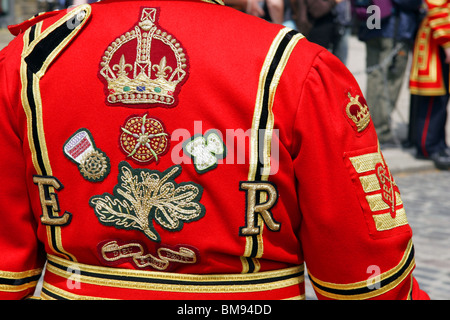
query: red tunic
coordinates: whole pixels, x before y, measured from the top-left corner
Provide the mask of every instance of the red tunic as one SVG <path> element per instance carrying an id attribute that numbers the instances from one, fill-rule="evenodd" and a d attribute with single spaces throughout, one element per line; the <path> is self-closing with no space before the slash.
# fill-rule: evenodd
<path id="1" fill-rule="evenodd" d="M 0 136 L 3 148 L 0 176 L 3 185 L 0 200 L 0 298 L 22 298 L 31 295 L 47 260 L 41 298 L 194 299 L 281 299 L 304 298 L 305 261 L 318 298 L 359 299 L 363 298 L 403 299 L 424 297 L 411 273 L 415 265 L 411 234 L 398 189 L 379 150 L 376 135 L 365 101 L 353 76 L 334 56 L 296 32 L 217 4 L 194 1 L 105 1 L 44 15 L 10 29 L 19 35 L 0 53 Z"/>
<path id="2" fill-rule="evenodd" d="M 415 43 L 410 80 L 410 89 L 412 94 L 427 96 L 434 96 L 445 95 L 449 89 L 445 87 L 444 77 L 449 77 L 443 74 L 442 62 L 440 57 L 439 48 L 445 48 L 450 46 L 450 2 L 446 0 L 439 0 L 435 1 L 427 0 L 428 11 L 419 28 Z"/>

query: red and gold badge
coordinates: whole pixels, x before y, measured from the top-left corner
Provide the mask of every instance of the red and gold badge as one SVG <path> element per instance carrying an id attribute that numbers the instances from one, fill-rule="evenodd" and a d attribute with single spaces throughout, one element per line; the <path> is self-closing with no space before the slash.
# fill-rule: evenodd
<path id="1" fill-rule="evenodd" d="M 348 99 L 345 105 L 345 113 L 350 124 L 359 135 L 369 126 L 371 118 L 370 116 L 369 109 L 365 100 L 363 96 L 357 95 L 353 96 L 349 91 L 347 94 Z"/>
<path id="2" fill-rule="evenodd" d="M 159 26 L 159 8 L 143 8 L 140 14 L 140 20 L 130 29 L 123 34 L 118 36 L 106 49 L 100 64 L 100 78 L 105 84 L 106 101 L 109 106 L 122 105 L 130 107 L 137 105 L 141 108 L 148 108 L 160 106 L 171 108 L 176 106 L 178 102 L 178 95 L 182 86 L 188 78 L 189 65 L 187 55 L 184 48 L 174 35 Z"/>
<path id="3" fill-rule="evenodd" d="M 395 182 L 393 177 L 378 146 L 344 153 L 344 158 L 359 198 L 369 230 L 371 236 L 375 239 L 382 238 L 410 231 L 404 206 L 401 197 L 399 189 Z"/>
<path id="4" fill-rule="evenodd" d="M 125 123 L 121 128 L 122 133 L 119 139 L 119 143 L 122 151 L 129 157 L 141 164 L 147 164 L 153 161 L 159 162 L 160 156 L 164 154 L 168 151 L 170 143 L 170 137 L 161 121 L 154 118 L 147 118 L 147 113 L 143 116 L 134 115 L 128 118 Z"/>

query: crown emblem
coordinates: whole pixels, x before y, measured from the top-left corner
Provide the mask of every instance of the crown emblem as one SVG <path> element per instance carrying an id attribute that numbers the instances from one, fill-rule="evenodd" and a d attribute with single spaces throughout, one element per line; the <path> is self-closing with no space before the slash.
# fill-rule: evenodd
<path id="1" fill-rule="evenodd" d="M 349 119 L 351 119 L 355 126 L 358 133 L 361 132 L 369 125 L 371 117 L 370 116 L 369 109 L 364 99 L 357 94 L 355 98 L 348 92 L 348 97 L 350 100 L 346 107 L 346 113 Z"/>
<path id="2" fill-rule="evenodd" d="M 121 103 L 126 104 L 149 104 L 157 106 L 174 107 L 177 102 L 177 97 L 182 85 L 187 78 L 188 63 L 186 54 L 180 43 L 173 36 L 158 26 L 159 12 L 157 8 L 142 8 L 140 21 L 130 30 L 115 39 L 107 48 L 102 58 L 100 74 L 106 81 L 107 102 L 111 104 Z"/>

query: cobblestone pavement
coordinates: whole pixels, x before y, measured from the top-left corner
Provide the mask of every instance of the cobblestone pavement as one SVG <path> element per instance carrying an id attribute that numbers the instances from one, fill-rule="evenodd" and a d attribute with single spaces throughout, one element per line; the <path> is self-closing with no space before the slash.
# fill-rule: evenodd
<path id="1" fill-rule="evenodd" d="M 394 177 L 399 187 L 407 214 L 408 220 L 413 230 L 413 238 L 416 255 L 416 268 L 414 274 L 420 285 L 434 300 L 450 300 L 450 171 L 429 171 L 412 174 L 398 174 Z"/>

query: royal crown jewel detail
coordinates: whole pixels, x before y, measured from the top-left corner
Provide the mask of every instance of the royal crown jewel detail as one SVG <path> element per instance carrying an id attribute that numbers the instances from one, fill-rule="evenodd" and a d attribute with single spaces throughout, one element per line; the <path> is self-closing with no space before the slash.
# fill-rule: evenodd
<path id="1" fill-rule="evenodd" d="M 350 100 L 346 107 L 346 113 L 349 119 L 351 119 L 356 127 L 357 132 L 362 132 L 369 125 L 371 117 L 370 116 L 369 109 L 365 102 L 363 98 L 358 95 L 354 97 L 348 92 L 348 97 Z"/>
<path id="2" fill-rule="evenodd" d="M 159 9 L 153 8 L 142 8 L 140 21 L 133 28 L 120 36 L 108 46 L 102 58 L 100 74 L 106 81 L 107 102 L 111 104 L 148 104 L 156 106 L 174 107 L 177 103 L 177 96 L 188 75 L 188 59 L 181 44 L 173 36 L 158 26 Z"/>

